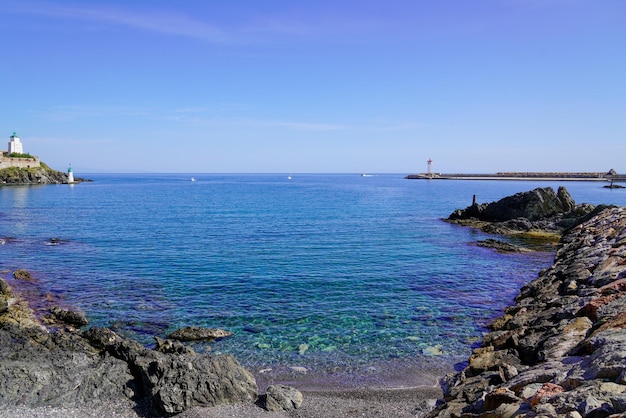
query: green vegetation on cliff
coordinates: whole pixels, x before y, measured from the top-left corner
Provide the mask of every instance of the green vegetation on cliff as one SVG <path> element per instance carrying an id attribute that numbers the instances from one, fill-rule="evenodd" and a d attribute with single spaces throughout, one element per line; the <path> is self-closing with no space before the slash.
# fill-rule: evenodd
<path id="1" fill-rule="evenodd" d="M 14 153 L 16 152 L 6 155 L 7 157 L 14 158 L 35 158 L 35 157 L 27 153 Z"/>

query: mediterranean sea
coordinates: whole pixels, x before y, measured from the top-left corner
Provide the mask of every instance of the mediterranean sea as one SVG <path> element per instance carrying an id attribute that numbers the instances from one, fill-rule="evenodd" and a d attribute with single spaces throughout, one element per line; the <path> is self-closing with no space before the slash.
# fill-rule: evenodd
<path id="1" fill-rule="evenodd" d="M 553 246 L 533 253 L 501 254 L 471 244 L 489 235 L 441 221 L 454 210 L 470 205 L 474 194 L 480 204 L 539 187 L 566 187 L 577 203 L 626 205 L 626 190 L 603 188 L 600 182 L 405 180 L 402 175 L 293 174 L 289 180 L 287 174 L 78 174 L 95 181 L 73 185 L 1 186 L 0 196 L 0 268 L 5 279 L 16 269 L 27 269 L 35 279 L 32 283 L 11 283 L 24 293 L 41 314 L 53 304 L 84 311 L 92 326 L 107 326 L 148 346 L 178 328 L 189 326 L 213 327 L 234 331 L 234 335 L 219 341 L 193 344 L 194 350 L 233 354 L 244 366 L 270 380 L 298 373 L 311 384 L 400 386 L 427 383 L 428 379 L 466 359 L 488 323 L 510 305 L 521 287 L 553 262 Z"/>

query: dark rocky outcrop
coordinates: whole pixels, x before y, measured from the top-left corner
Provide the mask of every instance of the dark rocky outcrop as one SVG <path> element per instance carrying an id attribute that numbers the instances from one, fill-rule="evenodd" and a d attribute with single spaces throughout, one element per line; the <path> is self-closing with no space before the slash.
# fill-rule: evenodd
<path id="1" fill-rule="evenodd" d="M 41 325 L 27 304 L 16 299 L 5 281 L 0 280 L 0 311 L 0 404 L 7 406 L 20 405 L 30 407 L 48 406 L 57 407 L 95 406 L 107 403 L 127 403 L 143 410 L 143 416 L 169 416 L 197 406 L 211 406 L 244 402 L 254 402 L 257 398 L 257 385 L 253 376 L 230 355 L 197 354 L 191 349 L 185 349 L 180 342 L 162 341 L 158 351 L 149 349 L 134 341 L 125 339 L 106 328 L 92 328 L 82 332 L 61 330 L 52 332 Z M 84 322 L 81 316 L 56 307 L 51 315 L 77 326 Z"/>
<path id="2" fill-rule="evenodd" d="M 75 311 L 67 310 L 61 308 L 57 306 L 53 306 L 50 310 L 50 313 L 45 317 L 52 324 L 57 323 L 61 323 L 76 327 L 81 327 L 86 325 L 89 323 L 87 319 L 84 314 Z"/>
<path id="3" fill-rule="evenodd" d="M 522 288 L 516 299 L 516 305 L 506 309 L 505 314 L 491 323 L 489 333 L 484 336 L 482 346 L 473 351 L 463 372 L 446 377 L 443 382 L 445 400 L 426 417 L 589 417 L 626 416 L 626 208 L 604 208 L 592 218 L 569 230 L 563 235 L 553 265 L 540 273 L 538 278 Z"/>
<path id="4" fill-rule="evenodd" d="M 52 169 L 42 162 L 40 167 L 25 168 L 11 167 L 0 169 L 0 184 L 64 184 L 68 182 L 68 175 L 66 173 Z M 74 182 L 78 183 L 86 181 L 91 181 L 83 178 L 75 177 Z"/>
<path id="5" fill-rule="evenodd" d="M 589 204 L 581 204 L 577 205 L 565 187 L 559 187 L 556 193 L 551 187 L 540 188 L 506 197 L 496 202 L 481 204 L 474 203 L 470 206 L 464 209 L 455 210 L 446 221 L 453 223 L 475 227 L 489 233 L 509 235 L 524 234 L 531 236 L 552 236 L 557 237 L 570 228 L 584 221 L 606 207 L 597 208 Z"/>
<path id="6" fill-rule="evenodd" d="M 230 331 L 214 328 L 190 327 L 185 327 L 172 332 L 168 337 L 169 339 L 183 341 L 192 341 L 211 340 L 225 338 L 234 334 Z"/>

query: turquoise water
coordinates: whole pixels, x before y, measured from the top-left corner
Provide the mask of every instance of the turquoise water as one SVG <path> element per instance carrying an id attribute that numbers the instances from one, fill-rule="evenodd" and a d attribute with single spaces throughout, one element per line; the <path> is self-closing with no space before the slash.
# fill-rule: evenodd
<path id="1" fill-rule="evenodd" d="M 195 349 L 234 354 L 244 365 L 254 370 L 295 366 L 324 374 L 344 370 L 380 370 L 382 365 L 411 363 L 447 367 L 466 358 L 487 323 L 512 301 L 520 286 L 536 277 L 553 260 L 550 252 L 504 255 L 469 244 L 487 235 L 440 221 L 455 209 L 468 206 L 474 193 L 481 203 L 537 187 L 565 185 L 577 202 L 626 204 L 626 191 L 604 189 L 596 182 L 446 181 L 404 180 L 401 175 L 292 175 L 243 175 L 194 174 L 195 182 L 190 181 L 191 175 L 116 175 L 92 174 L 93 184 L 0 187 L 0 237 L 10 237 L 0 248 L 0 268 L 6 273 L 21 268 L 32 271 L 37 283 L 22 286 L 38 308 L 44 310 L 50 301 L 84 311 L 93 325 L 111 327 L 150 346 L 155 335 L 162 337 L 179 327 L 194 325 L 233 330 L 234 336 L 211 344 L 196 344 Z M 62 239 L 57 245 L 49 244 L 52 237 Z"/>

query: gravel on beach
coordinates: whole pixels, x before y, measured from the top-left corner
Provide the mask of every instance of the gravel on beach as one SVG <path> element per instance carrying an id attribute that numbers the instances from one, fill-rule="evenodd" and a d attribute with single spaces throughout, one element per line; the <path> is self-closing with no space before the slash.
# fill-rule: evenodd
<path id="1" fill-rule="evenodd" d="M 387 417 L 391 418 L 418 417 L 432 408 L 436 400 L 441 397 L 441 389 L 437 387 L 421 387 L 408 389 L 366 389 L 337 392 L 303 392 L 304 400 L 300 408 L 290 412 L 270 412 L 252 403 L 219 406 L 210 408 L 196 407 L 177 415 L 178 418 L 328 418 L 351 417 Z M 95 408 L 74 408 L 40 407 L 36 408 L 16 407 L 3 408 L 0 412 L 0 418 L 105 418 L 109 417 L 127 418 L 150 417 L 140 410 L 136 411 L 131 404 L 112 404 Z"/>

